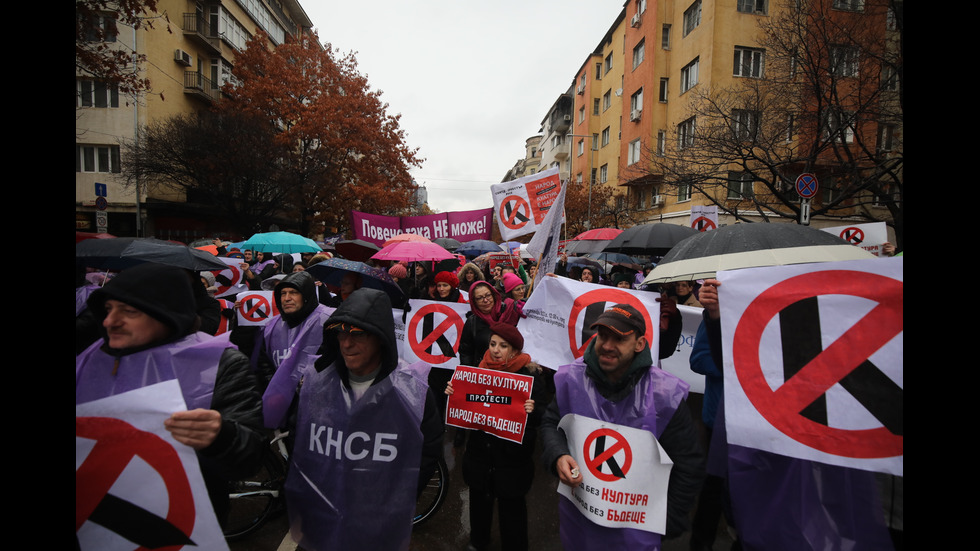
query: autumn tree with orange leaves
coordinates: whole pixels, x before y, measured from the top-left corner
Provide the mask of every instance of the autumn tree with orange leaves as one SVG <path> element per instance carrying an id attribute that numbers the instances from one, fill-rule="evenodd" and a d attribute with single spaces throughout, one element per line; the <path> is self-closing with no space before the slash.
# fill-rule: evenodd
<path id="1" fill-rule="evenodd" d="M 281 184 L 288 190 L 284 207 L 299 223 L 298 231 L 308 235 L 325 228 L 343 232 L 348 228 L 351 209 L 379 214 L 394 215 L 409 205 L 414 186 L 409 169 L 422 163 L 415 150 L 407 146 L 404 132 L 399 126 L 400 115 L 390 115 L 379 91 L 371 90 L 365 76 L 359 73 L 353 53 L 342 55 L 328 44 L 322 47 L 315 34 L 287 38 L 287 42 L 271 50 L 265 34 L 259 32 L 236 57 L 234 71 L 236 82 L 227 84 L 223 90 L 229 99 L 219 102 L 218 113 L 246 113 L 270 122 L 280 129 L 273 138 L 285 153 L 282 159 Z"/>

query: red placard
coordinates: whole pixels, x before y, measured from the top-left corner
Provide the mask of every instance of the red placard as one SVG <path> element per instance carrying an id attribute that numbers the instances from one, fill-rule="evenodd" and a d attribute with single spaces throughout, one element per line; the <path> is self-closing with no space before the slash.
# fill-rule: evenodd
<path id="1" fill-rule="evenodd" d="M 457 367 L 453 375 L 452 382 L 454 393 L 449 397 L 446 424 L 462 428 L 479 430 L 506 440 L 522 443 L 527 421 L 527 415 L 524 404 L 530 398 L 533 385 L 533 377 L 524 375 L 461 365 Z"/>

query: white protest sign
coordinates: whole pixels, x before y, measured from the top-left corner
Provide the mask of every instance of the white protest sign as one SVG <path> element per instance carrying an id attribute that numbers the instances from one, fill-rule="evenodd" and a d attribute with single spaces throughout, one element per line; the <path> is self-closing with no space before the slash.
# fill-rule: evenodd
<path id="1" fill-rule="evenodd" d="M 891 258 L 736 270 L 718 272 L 724 359 L 726 423 L 729 443 L 813 461 L 899 475 L 903 475 L 903 258 Z"/>
<path id="2" fill-rule="evenodd" d="M 601 421 L 580 415 L 569 414 L 560 419 L 559 428 L 565 432 L 570 454 L 579 466 L 582 484 L 573 489 L 562 482 L 558 484 L 558 492 L 571 501 L 585 518 L 598 525 L 617 528 L 629 528 L 664 534 L 666 529 L 667 491 L 670 473 L 673 463 L 650 431 Z"/>
<path id="3" fill-rule="evenodd" d="M 186 410 L 177 380 L 172 380 L 76 406 L 76 536 L 80 549 L 106 551 L 165 547 L 178 550 L 181 546 L 219 550 L 228 548 L 213 511 L 194 449 L 176 441 L 164 427 L 164 421 L 173 412 Z"/>
<path id="4" fill-rule="evenodd" d="M 470 311 L 470 305 L 465 303 L 444 302 L 413 299 L 409 301 L 411 308 L 404 331 L 404 341 L 401 350 L 402 358 L 410 363 L 422 361 L 434 367 L 452 369 L 459 364 L 458 354 L 466 313 Z"/>
<path id="5" fill-rule="evenodd" d="M 875 223 L 855 224 L 823 228 L 822 230 L 837 236 L 854 245 L 862 248 L 870 252 L 876 256 L 881 256 L 882 249 L 881 245 L 887 241 L 887 227 L 885 222 L 877 222 Z"/>
<path id="6" fill-rule="evenodd" d="M 618 303 L 630 304 L 643 314 L 646 327 L 645 335 L 655 362 L 658 356 L 660 307 L 656 299 L 658 294 L 582 282 L 562 277 L 545 277 L 534 291 L 523 308 L 523 312 L 527 317 L 519 321 L 518 327 L 525 338 L 524 352 L 528 353 L 535 362 L 553 369 L 569 363 L 582 356 L 595 333 L 590 327 L 602 312 Z"/>
<path id="7" fill-rule="evenodd" d="M 553 203 L 558 197 L 562 186 L 558 168 L 552 168 L 538 173 L 511 181 L 491 186 L 495 212 L 502 238 L 508 241 L 520 236 L 534 232 L 543 222 Z"/>
<path id="8" fill-rule="evenodd" d="M 274 291 L 248 291 L 250 292 L 240 294 L 236 297 L 237 301 L 240 305 L 237 311 L 237 320 L 239 326 L 264 326 L 274 317 L 280 315 L 274 296 Z"/>
<path id="9" fill-rule="evenodd" d="M 690 392 L 704 393 L 705 381 L 705 376 L 694 372 L 690 369 L 690 358 L 698 328 L 702 320 L 702 308 L 683 306 L 678 306 L 682 321 L 682 332 L 677 345 L 672 355 L 667 358 L 660 360 L 662 369 L 678 377 L 690 385 Z"/>
<path id="10" fill-rule="evenodd" d="M 247 286 L 243 283 L 244 274 L 239 266 L 245 262 L 241 259 L 224 257 L 217 257 L 217 259 L 225 263 L 228 267 L 224 270 L 216 270 L 211 272 L 215 277 L 217 290 L 214 296 L 218 298 L 243 292 L 248 290 Z"/>

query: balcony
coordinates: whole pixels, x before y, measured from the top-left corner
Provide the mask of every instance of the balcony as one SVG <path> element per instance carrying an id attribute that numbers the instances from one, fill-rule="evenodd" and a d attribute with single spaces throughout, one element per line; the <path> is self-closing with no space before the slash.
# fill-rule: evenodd
<path id="1" fill-rule="evenodd" d="M 184 93 L 190 95 L 198 97 L 209 102 L 214 102 L 220 99 L 221 92 L 218 84 L 197 71 L 184 71 Z"/>
<path id="2" fill-rule="evenodd" d="M 218 35 L 218 29 L 212 29 L 207 20 L 195 13 L 184 13 L 182 29 L 185 35 L 196 39 L 197 42 L 211 50 L 215 54 L 220 54 L 220 41 Z"/>

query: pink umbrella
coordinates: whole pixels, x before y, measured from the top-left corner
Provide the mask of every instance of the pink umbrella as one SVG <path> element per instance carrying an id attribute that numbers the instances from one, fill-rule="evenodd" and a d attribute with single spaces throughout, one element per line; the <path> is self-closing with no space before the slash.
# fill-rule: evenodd
<path id="1" fill-rule="evenodd" d="M 578 235 L 566 244 L 565 252 L 569 253 L 580 254 L 599 252 L 623 231 L 615 228 L 596 228 L 598 229 L 589 230 Z"/>
<path id="2" fill-rule="evenodd" d="M 401 242 L 412 242 L 431 243 L 431 241 L 423 236 L 412 233 L 401 233 L 387 240 L 383 245 L 383 248 L 393 244 Z"/>
<path id="3" fill-rule="evenodd" d="M 401 260 L 410 262 L 417 261 L 435 261 L 455 258 L 455 255 L 440 246 L 430 242 L 409 242 L 395 243 L 385 247 L 380 251 L 372 256 L 371 259 L 382 260 Z"/>

